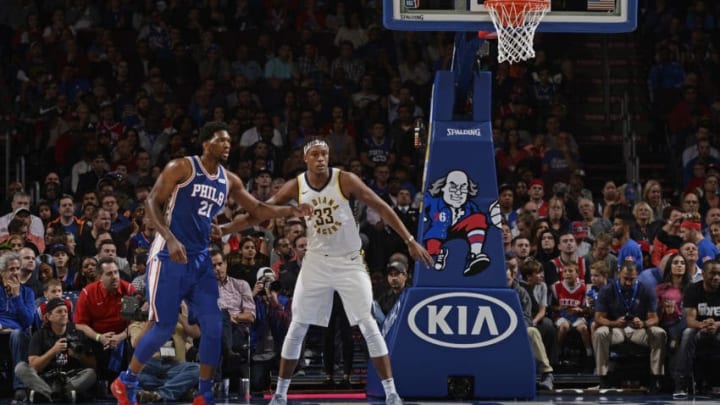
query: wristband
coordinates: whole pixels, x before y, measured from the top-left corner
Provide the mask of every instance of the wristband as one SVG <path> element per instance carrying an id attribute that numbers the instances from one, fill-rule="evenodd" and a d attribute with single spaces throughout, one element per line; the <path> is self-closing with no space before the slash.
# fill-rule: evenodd
<path id="1" fill-rule="evenodd" d="M 95 338 L 96 342 L 99 342 L 101 338 L 101 334 L 97 333 Z"/>
<path id="2" fill-rule="evenodd" d="M 412 235 L 405 241 L 406 245 L 408 245 L 414 241 L 415 240 L 413 236 Z"/>

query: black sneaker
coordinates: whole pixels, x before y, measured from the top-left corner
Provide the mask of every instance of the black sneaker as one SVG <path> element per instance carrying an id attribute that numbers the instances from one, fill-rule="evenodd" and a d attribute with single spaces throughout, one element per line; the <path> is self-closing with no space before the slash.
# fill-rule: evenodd
<path id="1" fill-rule="evenodd" d="M 490 258 L 486 254 L 482 253 L 475 254 L 471 252 L 468 256 L 466 263 L 466 268 L 463 274 L 465 276 L 471 276 L 479 273 L 486 269 L 491 263 Z"/>
<path id="2" fill-rule="evenodd" d="M 321 383 L 321 387 L 325 389 L 334 389 L 336 386 L 335 382 L 332 377 L 328 377 Z"/>
<path id="3" fill-rule="evenodd" d="M 25 389 L 16 389 L 14 393 L 13 399 L 11 402 L 12 404 L 23 403 L 27 401 L 27 393 Z"/>
<path id="4" fill-rule="evenodd" d="M 352 389 L 352 384 L 349 378 L 344 378 L 338 383 L 338 387 L 341 389 L 347 390 Z"/>

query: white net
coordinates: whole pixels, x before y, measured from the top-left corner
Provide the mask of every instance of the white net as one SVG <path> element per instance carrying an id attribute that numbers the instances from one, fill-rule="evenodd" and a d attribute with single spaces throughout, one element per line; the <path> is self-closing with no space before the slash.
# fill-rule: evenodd
<path id="1" fill-rule="evenodd" d="M 507 61 L 512 64 L 530 59 L 535 57 L 533 43 L 536 30 L 540 22 L 551 8 L 550 0 L 486 0 L 484 4 L 490 15 L 497 32 L 498 40 L 498 62 Z"/>

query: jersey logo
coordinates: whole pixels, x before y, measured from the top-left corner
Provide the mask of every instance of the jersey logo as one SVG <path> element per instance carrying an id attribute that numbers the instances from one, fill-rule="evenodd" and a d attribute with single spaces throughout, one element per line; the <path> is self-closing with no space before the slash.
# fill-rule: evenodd
<path id="1" fill-rule="evenodd" d="M 335 213 L 339 206 L 332 198 L 323 197 L 320 197 L 312 199 L 311 203 L 313 207 L 313 216 L 315 219 L 312 225 L 316 233 L 320 235 L 331 235 L 338 231 L 338 230 L 342 225 L 335 216 Z"/>

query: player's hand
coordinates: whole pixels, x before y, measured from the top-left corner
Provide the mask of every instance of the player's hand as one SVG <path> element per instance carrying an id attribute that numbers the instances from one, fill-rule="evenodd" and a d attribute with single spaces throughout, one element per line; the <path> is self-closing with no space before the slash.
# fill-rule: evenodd
<path id="1" fill-rule="evenodd" d="M 210 236 L 211 240 L 217 240 L 222 239 L 223 235 L 223 232 L 221 226 L 216 223 L 212 222 L 211 227 Z"/>
<path id="2" fill-rule="evenodd" d="M 492 203 L 489 207 L 488 215 L 493 225 L 501 230 L 502 225 L 502 221 L 503 217 L 501 211 L 498 201 L 497 200 Z"/>
<path id="3" fill-rule="evenodd" d="M 293 215 L 296 216 L 303 217 L 307 217 L 312 216 L 312 212 L 313 210 L 312 206 L 306 203 L 302 203 L 304 204 L 301 204 L 296 207 L 292 207 Z"/>
<path id="4" fill-rule="evenodd" d="M 431 267 L 434 262 L 431 255 L 427 251 L 424 247 L 420 245 L 417 241 L 414 240 L 408 244 L 408 250 L 411 256 L 417 261 L 424 263 L 426 267 Z"/>
<path id="5" fill-rule="evenodd" d="M 183 264 L 187 264 L 187 254 L 184 245 L 180 242 L 174 237 L 173 237 L 166 241 L 169 254 L 172 261 Z"/>

